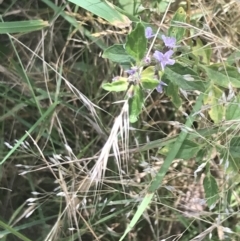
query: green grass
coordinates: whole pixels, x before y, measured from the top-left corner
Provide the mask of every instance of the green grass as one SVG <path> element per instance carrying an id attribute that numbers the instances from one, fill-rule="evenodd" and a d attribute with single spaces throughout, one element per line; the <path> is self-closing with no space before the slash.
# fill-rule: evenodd
<path id="1" fill-rule="evenodd" d="M 97 18 L 97 8 L 93 11 L 95 15 L 69 2 L 59 1 L 58 7 L 53 1 L 24 1 L 20 4 L 16 1 L 4 1 L 0 6 L 1 21 L 0 26 L 0 99 L 0 129 L 1 133 L 0 154 L 0 239 L 6 241 L 29 240 L 33 241 L 54 240 L 64 241 L 77 240 L 125 241 L 158 240 L 191 240 L 195 237 L 211 240 L 208 235 L 212 234 L 212 240 L 221 240 L 222 229 L 226 236 L 223 240 L 238 240 L 240 231 L 239 221 L 239 166 L 229 154 L 230 146 L 238 148 L 238 139 L 234 139 L 239 133 L 239 121 L 223 121 L 216 124 L 212 124 L 207 110 L 201 110 L 201 115 L 193 115 L 197 128 L 193 124 L 193 119 L 186 119 L 184 113 L 198 112 L 201 108 L 201 95 L 197 100 L 196 93 L 189 92 L 187 98 L 182 97 L 183 105 L 178 111 L 165 94 L 152 93 L 148 95 L 139 121 L 133 125 L 128 123 L 127 102 L 121 102 L 124 96 L 120 93 L 108 93 L 101 88 L 102 83 L 110 81 L 115 76 L 122 74 L 123 70 L 119 65 L 101 57 L 104 50 L 111 45 L 125 42 L 129 28 L 120 29 L 108 23 L 110 15 L 105 20 Z M 239 19 L 234 22 L 235 29 L 229 29 L 232 20 L 240 6 L 236 3 L 221 5 L 222 9 L 229 8 L 228 15 L 224 11 L 214 17 L 217 10 L 206 2 L 192 1 L 192 21 L 188 28 L 197 35 L 202 27 L 195 20 L 200 14 L 202 23 L 207 24 L 206 17 L 213 17 L 208 38 L 204 35 L 204 43 L 215 44 L 214 48 L 220 51 L 213 56 L 212 64 L 226 58 L 229 54 L 227 48 L 236 50 L 239 45 Z M 195 210 L 190 208 L 189 194 L 198 189 L 199 199 L 203 198 L 200 181 L 208 172 L 213 175 L 219 186 L 219 198 L 216 207 L 211 210 L 203 205 Z M 143 22 L 157 25 L 160 14 L 165 24 L 161 31 L 169 27 L 169 19 L 176 10 L 175 4 L 157 6 L 157 2 L 141 1 L 146 8 L 140 15 Z M 199 143 L 204 147 L 195 159 L 183 160 L 178 156 L 185 140 Z M 126 6 L 118 17 L 125 13 L 133 22 L 138 20 Z M 194 173 L 203 162 L 207 165 L 196 173 L 198 178 L 194 180 Z M 120 9 L 127 1 L 113 1 Z M 233 171 L 226 168 L 228 158 L 231 162 Z M 229 42 L 220 35 L 229 36 L 235 35 Z M 152 6 L 159 7 L 157 12 L 149 12 Z M 226 158 L 220 161 L 219 153 L 223 153 Z M 168 17 L 162 17 L 168 6 Z M 161 149 L 173 145 L 172 150 Z M 232 91 L 237 95 L 236 88 Z"/>

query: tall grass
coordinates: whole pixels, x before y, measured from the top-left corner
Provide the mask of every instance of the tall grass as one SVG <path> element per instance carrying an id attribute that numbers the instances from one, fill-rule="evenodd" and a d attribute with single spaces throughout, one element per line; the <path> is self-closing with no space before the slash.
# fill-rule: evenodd
<path id="1" fill-rule="evenodd" d="M 147 94 L 144 106 L 138 121 L 133 124 L 129 122 L 129 103 L 125 97 L 125 93 L 107 93 L 101 86 L 116 76 L 124 75 L 124 64 L 119 65 L 102 57 L 105 50 L 111 45 L 125 43 L 128 34 L 140 17 L 143 24 L 152 26 L 162 32 L 166 32 L 177 9 L 181 4 L 185 8 L 189 18 L 183 27 L 188 30 L 181 47 L 185 51 L 190 42 L 193 46 L 190 58 L 199 53 L 201 62 L 209 58 L 201 51 L 206 46 L 211 46 L 212 50 L 211 64 L 220 63 L 222 67 L 227 69 L 228 65 L 238 67 L 239 23 L 238 12 L 240 4 L 235 1 L 209 3 L 209 1 L 191 1 L 183 2 L 159 1 L 114 1 L 115 6 L 107 3 L 108 14 L 101 15 L 98 8 L 104 1 L 80 7 L 83 2 L 71 1 L 24 1 L 3 1 L 0 5 L 1 16 L 0 31 L 0 82 L 1 114 L 0 118 L 1 134 L 0 185 L 0 239 L 12 241 L 19 240 L 45 241 L 96 240 L 207 240 L 238 240 L 240 231 L 239 221 L 239 180 L 237 156 L 239 152 L 238 134 L 239 130 L 238 89 L 229 85 L 222 94 L 227 98 L 212 99 L 204 93 L 198 97 L 199 92 L 191 92 L 180 90 L 181 106 L 178 110 L 174 104 L 174 95 L 170 99 L 165 92 L 160 94 L 155 91 Z M 209 208 L 204 191 L 204 180 L 213 190 L 216 181 L 218 189 L 215 207 Z M 231 118 L 224 120 L 222 106 L 231 105 Z M 213 115 L 208 110 L 217 105 L 219 122 L 214 122 Z M 204 148 L 197 146 L 190 146 L 197 138 Z M 199 153 L 193 158 L 181 158 L 191 155 L 199 147 Z M 140 3 L 146 8 L 137 12 Z M 203 98 L 207 104 L 201 106 Z M 198 42 L 199 35 L 203 45 Z M 236 102 L 229 102 L 234 97 Z"/>

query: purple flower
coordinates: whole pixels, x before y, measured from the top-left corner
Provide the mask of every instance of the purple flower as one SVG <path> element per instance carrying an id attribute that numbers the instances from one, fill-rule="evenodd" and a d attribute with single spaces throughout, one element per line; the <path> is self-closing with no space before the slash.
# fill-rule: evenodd
<path id="1" fill-rule="evenodd" d="M 150 64 L 151 62 L 151 58 L 148 56 L 144 58 L 144 62 L 147 64 Z"/>
<path id="2" fill-rule="evenodd" d="M 131 69 L 124 71 L 130 75 L 132 75 L 136 73 L 137 71 L 137 67 L 135 66 L 133 67 L 131 67 Z"/>
<path id="3" fill-rule="evenodd" d="M 175 51 L 171 50 L 167 51 L 164 55 L 162 52 L 156 50 L 153 55 L 154 58 L 161 64 L 162 70 L 164 69 L 166 65 L 172 65 L 176 62 L 174 61 L 176 60 L 170 59 L 174 52 Z"/>
<path id="4" fill-rule="evenodd" d="M 166 47 L 171 48 L 175 48 L 176 46 L 176 38 L 172 37 L 167 37 L 164 35 L 162 35 L 162 40 L 163 40 Z"/>
<path id="5" fill-rule="evenodd" d="M 156 88 L 157 92 L 162 93 L 163 91 L 163 86 L 167 86 L 167 84 L 162 81 L 161 80 L 159 84 Z"/>
<path id="6" fill-rule="evenodd" d="M 147 27 L 145 30 L 145 37 L 148 39 L 152 38 L 154 36 L 153 31 L 151 27 Z"/>

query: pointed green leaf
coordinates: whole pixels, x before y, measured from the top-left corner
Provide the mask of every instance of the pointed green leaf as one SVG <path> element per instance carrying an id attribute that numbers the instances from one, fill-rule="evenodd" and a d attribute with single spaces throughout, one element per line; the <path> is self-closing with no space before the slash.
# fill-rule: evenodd
<path id="1" fill-rule="evenodd" d="M 192 49 L 192 54 L 193 54 L 199 58 L 201 60 L 199 61 L 206 64 L 210 64 L 210 60 L 212 52 L 211 46 L 207 45 L 209 46 L 204 46 L 200 38 L 198 37 L 196 41 L 196 46 L 193 46 Z"/>
<path id="2" fill-rule="evenodd" d="M 235 159 L 235 158 L 240 159 L 240 136 L 235 136 L 237 137 L 233 137 L 230 142 L 229 151 L 230 156 Z M 240 167 L 240 164 L 239 165 Z"/>
<path id="3" fill-rule="evenodd" d="M 232 102 L 228 103 L 227 107 L 226 108 L 226 120 L 235 120 L 240 119 L 240 96 L 239 96 L 235 98 L 234 99 Z"/>
<path id="4" fill-rule="evenodd" d="M 103 58 L 107 58 L 112 61 L 114 62 L 121 63 L 130 63 L 135 61 L 127 54 L 127 53 L 122 44 L 115 44 L 115 45 L 108 47 L 110 48 L 105 49 L 102 56 Z"/>
<path id="5" fill-rule="evenodd" d="M 171 100 L 175 107 L 178 108 L 182 105 L 182 101 L 179 94 L 179 87 L 171 82 L 169 80 L 168 86 L 166 88 L 166 95 L 171 98 Z"/>
<path id="6" fill-rule="evenodd" d="M 141 0 L 136 0 L 132 1 L 126 0 L 119 0 L 119 4 L 122 6 L 123 10 L 129 14 L 131 14 L 133 16 L 137 13 L 141 5 Z"/>
<path id="7" fill-rule="evenodd" d="M 102 84 L 102 88 L 107 91 L 112 91 L 117 92 L 126 91 L 128 87 L 129 83 L 128 84 L 127 78 L 122 78 L 118 80 L 111 83 L 104 83 Z"/>
<path id="8" fill-rule="evenodd" d="M 226 174 L 230 174 L 231 177 L 235 179 L 233 180 L 237 183 L 240 183 L 240 174 L 239 176 L 240 168 L 240 159 L 239 157 L 235 157 L 235 158 L 231 155 L 230 155 L 222 150 L 220 150 L 220 157 L 223 158 L 223 162 L 222 164 L 224 168 L 224 170 Z"/>
<path id="9" fill-rule="evenodd" d="M 223 164 L 225 171 L 230 172 L 232 176 L 233 172 L 234 173 L 239 177 L 238 180 L 234 180 L 237 182 L 240 182 L 240 177 L 239 173 L 240 169 L 240 156 L 239 152 L 240 148 L 240 136 L 234 136 L 236 137 L 232 137 L 230 142 L 227 147 L 227 149 L 222 148 L 218 148 L 218 150 L 220 154 L 220 159 L 224 160 L 223 161 Z"/>
<path id="10" fill-rule="evenodd" d="M 148 67 L 142 71 L 141 76 L 141 83 L 143 88 L 146 89 L 152 90 L 156 88 L 159 85 L 160 81 L 156 79 L 155 78 L 155 68 L 154 66 L 150 66 Z"/>
<path id="11" fill-rule="evenodd" d="M 228 57 L 226 62 L 227 62 L 228 65 L 231 65 L 239 61 L 240 57 L 240 51 L 238 50 L 235 51 Z"/>
<path id="12" fill-rule="evenodd" d="M 208 206 L 211 210 L 216 204 L 219 199 L 219 195 L 218 186 L 216 181 L 214 177 L 210 174 L 208 174 L 204 179 L 203 183 L 205 194 L 206 201 L 208 205 Z"/>
<path id="13" fill-rule="evenodd" d="M 221 104 L 219 104 L 219 99 L 222 97 L 223 91 L 216 86 L 215 85 L 211 85 L 208 89 L 206 94 L 204 98 L 204 103 L 210 105 L 210 108 L 208 112 L 211 118 L 214 122 L 214 123 L 218 123 L 222 121 L 224 116 L 224 106 Z"/>
<path id="14" fill-rule="evenodd" d="M 27 21 L 20 21 L 2 22 L 0 24 L 0 34 L 13 33 L 22 33 L 31 32 L 33 31 L 40 30 L 50 25 L 49 24 L 47 21 L 39 20 L 29 20 Z"/>
<path id="15" fill-rule="evenodd" d="M 154 66 L 150 66 L 148 67 L 142 71 L 141 76 L 144 80 L 144 78 L 150 79 L 148 78 L 153 79 L 154 78 L 155 68 Z"/>
<path id="16" fill-rule="evenodd" d="M 199 78 L 196 72 L 195 72 L 191 69 L 190 68 L 179 63 L 176 63 L 172 66 L 167 66 L 164 72 L 163 78 L 163 82 L 165 78 L 169 80 L 174 84 L 178 86 L 184 90 L 197 90 L 203 92 L 206 90 L 207 83 L 206 83 L 199 79 Z"/>
<path id="17" fill-rule="evenodd" d="M 168 0 L 162 0 L 160 1 L 154 1 L 155 5 L 154 10 L 156 9 L 156 11 L 158 14 L 161 13 L 165 13 L 167 11 L 169 4 L 170 1 Z"/>
<path id="18" fill-rule="evenodd" d="M 143 91 L 142 90 L 139 85 L 135 85 L 133 89 L 134 89 L 134 93 L 133 97 L 129 99 L 129 110 L 130 108 L 129 115 L 129 119 L 131 123 L 135 123 L 138 119 L 138 117 L 140 114 L 141 113 L 144 101 Z"/>
<path id="19" fill-rule="evenodd" d="M 106 20 L 111 24 L 117 27 L 122 28 L 129 27 L 131 23 L 131 21 L 124 15 L 117 11 L 115 6 L 111 3 L 106 0 L 68 0 L 71 2 L 102 18 Z"/>
<path id="20" fill-rule="evenodd" d="M 180 27 L 181 23 L 186 23 L 186 19 L 187 15 L 185 11 L 181 6 L 176 12 L 171 22 L 171 25 L 168 31 L 168 36 L 175 37 L 177 41 L 179 41 L 183 39 L 185 32 L 185 27 Z M 175 26 L 178 25 L 180 26 Z"/>
<path id="21" fill-rule="evenodd" d="M 182 145 L 180 150 L 179 151 L 176 156 L 177 159 L 181 159 L 188 160 L 196 156 L 196 155 L 202 148 L 202 146 L 194 142 L 189 140 L 185 140 Z M 174 143 L 173 143 L 166 146 L 159 151 L 159 153 L 165 156 L 172 150 Z"/>
<path id="22" fill-rule="evenodd" d="M 159 81 L 155 79 L 151 79 L 143 78 L 145 79 L 141 79 L 141 83 L 143 88 L 145 89 L 152 90 L 156 88 L 159 84 Z"/>
<path id="23" fill-rule="evenodd" d="M 214 82 L 214 84 L 227 88 L 228 88 L 229 84 L 230 84 L 234 87 L 240 88 L 240 82 L 239 73 L 236 67 L 228 66 L 227 65 L 223 66 L 222 64 L 212 64 L 214 65 L 207 66 L 201 65 L 201 66 L 206 72 L 210 80 Z"/>
<path id="24" fill-rule="evenodd" d="M 142 23 L 138 23 L 135 29 L 127 36 L 126 49 L 127 53 L 133 57 L 136 61 L 141 61 L 143 58 L 145 54 L 147 45 L 147 40 L 145 36 L 145 28 L 143 24 Z"/>
<path id="25" fill-rule="evenodd" d="M 160 81 L 156 79 L 155 78 L 155 68 L 154 66 L 150 66 L 148 67 L 142 71 L 141 76 L 141 83 L 143 88 L 145 89 L 149 89 L 151 90 L 155 88 L 159 85 Z"/>

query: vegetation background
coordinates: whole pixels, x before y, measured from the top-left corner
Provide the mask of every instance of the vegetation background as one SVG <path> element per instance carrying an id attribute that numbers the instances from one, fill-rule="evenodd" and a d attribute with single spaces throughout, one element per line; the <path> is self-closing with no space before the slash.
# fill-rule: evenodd
<path id="1" fill-rule="evenodd" d="M 186 96 L 184 91 L 179 93 L 181 105 L 178 109 L 164 92 L 160 94 L 155 91 L 147 96 L 144 108 L 137 123 L 130 125 L 122 114 L 123 93 L 108 93 L 101 88 L 102 83 L 110 82 L 114 76 L 125 75 L 124 70 L 120 65 L 102 57 L 104 50 L 111 45 L 125 42 L 127 34 L 134 28 L 130 22 L 124 25 L 109 22 L 101 17 L 101 13 L 88 10 L 81 7 L 85 2 L 97 5 L 97 1 L 75 1 L 55 0 L 1 0 L 0 5 L 0 111 L 1 150 L 0 171 L 0 240 L 7 241 L 27 240 L 38 241 L 49 240 L 56 241 L 89 240 L 114 241 L 120 239 L 137 210 L 142 199 L 147 193 L 147 188 L 163 163 L 166 153 L 160 151 L 161 147 L 174 142 L 186 120 L 185 112 L 189 114 L 196 99 L 195 95 Z M 215 144 L 225 153 L 229 153 L 231 140 L 239 133 L 239 124 L 237 120 L 227 121 L 223 119 L 217 122 L 213 121 L 210 114 L 202 110 L 202 119 L 194 121 L 193 130 L 203 130 L 197 133 L 213 148 L 207 154 L 198 150 L 200 154 L 192 158 L 176 158 L 172 164 L 148 207 L 143 209 L 141 217 L 123 240 L 129 241 L 190 240 L 240 240 L 240 222 L 239 206 L 240 194 L 238 165 L 230 171 L 224 165 Z M 151 0 L 117 0 L 111 2 L 134 23 L 141 20 L 166 33 L 171 24 L 171 20 L 179 7 L 183 7 L 187 13 L 188 19 L 187 28 L 191 34 L 181 41 L 182 46 L 187 46 L 191 40 L 192 51 L 200 51 L 205 46 L 211 46 L 210 64 L 219 63 L 225 68 L 227 62 L 238 68 L 240 32 L 240 2 L 235 0 L 195 0 L 189 1 Z M 211 176 L 216 182 L 209 182 L 212 189 L 217 191 L 216 206 L 208 207 L 204 201 L 203 181 L 206 176 L 205 165 L 210 167 Z M 226 96 L 234 95 L 239 101 L 238 88 L 225 88 Z M 221 117 L 223 103 L 218 100 L 212 104 L 218 106 L 217 115 Z M 200 146 L 189 146 L 184 154 L 188 157 Z M 124 126 L 119 133 L 115 126 L 124 122 Z M 235 145 L 235 154 L 240 156 L 239 145 Z M 239 105 L 233 114 L 239 115 Z M 206 58 L 206 53 L 202 52 L 199 57 Z"/>

